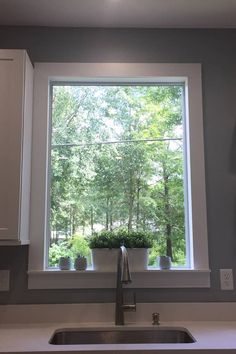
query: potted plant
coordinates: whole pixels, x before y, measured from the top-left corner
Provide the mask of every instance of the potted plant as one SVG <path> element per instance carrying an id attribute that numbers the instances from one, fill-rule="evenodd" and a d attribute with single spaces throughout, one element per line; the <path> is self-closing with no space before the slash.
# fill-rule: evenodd
<path id="1" fill-rule="evenodd" d="M 117 259 L 120 246 L 123 244 L 127 249 L 129 257 L 129 262 L 131 271 L 139 271 L 147 269 L 148 263 L 148 249 L 152 247 L 153 243 L 153 238 L 152 234 L 147 232 L 141 231 L 131 231 L 119 230 L 117 231 L 103 231 L 99 233 L 95 233 L 90 237 L 88 239 L 89 246 L 91 250 L 92 254 L 92 259 L 93 269 L 97 270 L 106 271 L 115 271 L 117 267 Z"/>

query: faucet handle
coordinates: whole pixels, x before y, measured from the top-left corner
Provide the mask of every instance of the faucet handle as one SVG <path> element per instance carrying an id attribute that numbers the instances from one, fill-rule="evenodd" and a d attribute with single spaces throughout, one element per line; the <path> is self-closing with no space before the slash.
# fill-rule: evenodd
<path id="1" fill-rule="evenodd" d="M 133 292 L 133 303 L 135 306 L 136 309 L 136 294 L 137 293 Z"/>
<path id="2" fill-rule="evenodd" d="M 136 310 L 136 294 L 134 291 L 133 296 L 133 303 L 131 304 L 123 304 L 122 308 L 123 308 L 124 311 L 131 311 L 135 312 Z"/>

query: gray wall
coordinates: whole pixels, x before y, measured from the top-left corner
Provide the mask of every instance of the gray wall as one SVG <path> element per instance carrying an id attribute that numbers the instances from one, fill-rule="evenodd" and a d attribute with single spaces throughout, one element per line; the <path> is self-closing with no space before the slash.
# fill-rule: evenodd
<path id="1" fill-rule="evenodd" d="M 203 98 L 207 200 L 209 242 L 211 277 L 211 289 L 137 289 L 137 302 L 174 301 L 236 301 L 236 291 L 221 291 L 219 287 L 219 268 L 233 268 L 236 276 L 236 197 L 236 124 L 236 30 L 163 30 L 123 29 L 124 30 L 42 28 L 20 27 L 0 27 L 0 48 L 26 48 L 33 62 L 145 62 L 182 62 L 202 63 L 203 79 Z M 114 301 L 114 290 L 27 290 L 27 275 L 28 247 L 0 247 L 0 269 L 11 269 L 11 289 L 9 293 L 0 292 L 0 303 L 59 303 L 82 302 L 101 302 Z"/>

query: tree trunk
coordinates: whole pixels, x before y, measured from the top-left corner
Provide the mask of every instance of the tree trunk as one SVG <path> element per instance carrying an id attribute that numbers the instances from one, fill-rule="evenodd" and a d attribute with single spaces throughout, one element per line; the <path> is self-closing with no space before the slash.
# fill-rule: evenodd
<path id="1" fill-rule="evenodd" d="M 110 205 L 109 216 L 110 230 L 111 232 L 113 229 L 113 201 L 114 200 L 110 199 Z"/>
<path id="2" fill-rule="evenodd" d="M 166 251 L 167 249 L 166 254 L 167 256 L 171 257 L 171 260 L 173 260 L 172 246 L 171 233 L 170 226 L 168 223 L 166 226 Z"/>
<path id="3" fill-rule="evenodd" d="M 163 170 L 164 186 L 165 206 L 166 224 L 165 228 L 166 236 L 166 255 L 170 257 L 171 257 L 171 261 L 173 259 L 172 246 L 171 233 L 172 235 L 172 229 L 170 221 L 170 212 L 169 193 L 169 187 L 168 182 L 169 182 L 167 173 L 166 172 L 165 166 L 163 166 Z"/>
<path id="4" fill-rule="evenodd" d="M 106 201 L 106 216 L 105 229 L 108 230 L 109 228 L 109 199 L 107 196 Z"/>
<path id="5" fill-rule="evenodd" d="M 91 213 L 90 217 L 91 225 L 91 234 L 95 233 L 94 232 L 94 218 L 93 211 L 93 207 L 91 207 L 91 212 L 89 213 Z"/>
<path id="6" fill-rule="evenodd" d="M 137 203 L 136 218 L 136 230 L 138 230 L 140 225 L 139 226 L 140 222 L 140 189 L 141 191 L 140 183 L 140 179 L 138 179 L 137 188 Z"/>
<path id="7" fill-rule="evenodd" d="M 74 235 L 76 231 L 76 220 L 75 215 L 76 211 L 75 213 L 75 207 L 72 207 L 72 235 Z"/>
<path id="8" fill-rule="evenodd" d="M 72 208 L 70 204 L 69 209 L 69 235 L 71 236 L 73 231 L 72 230 L 73 227 L 72 222 L 73 224 L 72 217 L 73 219 L 72 212 Z M 67 231 L 66 238 L 67 240 L 68 238 L 68 233 Z"/>
<path id="9" fill-rule="evenodd" d="M 82 226 L 82 234 L 84 237 L 85 233 L 85 220 L 83 217 Z"/>
<path id="10" fill-rule="evenodd" d="M 134 200 L 133 196 L 130 195 L 129 200 L 129 210 L 128 225 L 128 231 L 131 231 L 132 229 L 133 213 L 133 206 Z"/>
<path id="11" fill-rule="evenodd" d="M 128 199 L 129 214 L 128 218 L 128 231 L 131 231 L 132 229 L 133 214 L 134 196 L 133 179 L 132 170 L 130 170 L 129 173 L 129 185 L 128 192 L 129 190 Z"/>

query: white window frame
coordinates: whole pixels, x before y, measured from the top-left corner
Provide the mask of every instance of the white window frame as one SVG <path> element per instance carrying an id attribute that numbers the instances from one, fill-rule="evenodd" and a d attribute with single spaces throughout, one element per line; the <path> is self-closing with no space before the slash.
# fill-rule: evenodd
<path id="1" fill-rule="evenodd" d="M 29 289 L 56 288 L 110 288 L 115 287 L 115 273 L 109 272 L 100 272 L 89 270 L 83 272 L 51 270 L 46 268 L 46 249 L 48 245 L 46 234 L 47 230 L 47 195 L 50 140 L 49 98 L 50 88 L 50 82 L 56 81 L 71 82 L 140 82 L 180 82 L 185 84 L 185 114 L 186 118 L 185 127 L 187 172 L 189 184 L 187 183 L 188 196 L 189 220 L 190 239 L 188 247 L 191 263 L 188 269 L 159 270 L 157 269 L 134 273 L 130 287 L 139 288 L 154 288 L 159 287 L 170 288 L 197 287 L 210 287 L 210 274 L 208 256 L 207 223 L 205 183 L 204 149 L 203 128 L 202 97 L 201 64 L 112 63 L 35 63 L 34 82 L 34 103 L 32 147 L 31 213 L 28 280 Z"/>

